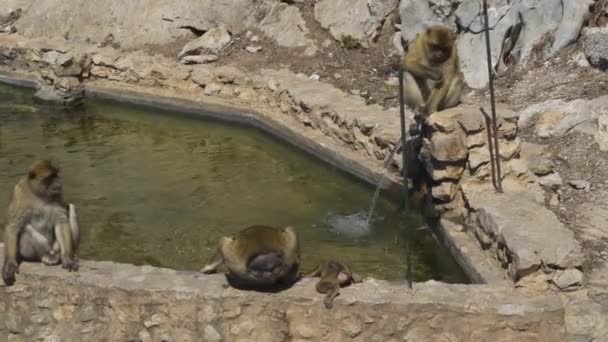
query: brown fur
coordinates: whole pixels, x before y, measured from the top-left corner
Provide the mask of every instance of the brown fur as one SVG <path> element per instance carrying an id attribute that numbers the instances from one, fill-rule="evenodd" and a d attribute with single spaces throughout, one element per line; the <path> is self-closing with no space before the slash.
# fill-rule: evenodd
<path id="1" fill-rule="evenodd" d="M 214 273 L 223 263 L 229 271 L 229 276 L 240 284 L 256 286 L 269 286 L 279 282 L 290 283 L 297 279 L 300 260 L 300 254 L 298 237 L 296 232 L 291 226 L 281 229 L 265 226 L 251 226 L 230 237 L 224 237 L 220 239 L 218 251 L 200 272 L 207 273 Z"/>
<path id="2" fill-rule="evenodd" d="M 432 26 L 417 35 L 411 44 L 403 60 L 404 77 L 405 104 L 418 114 L 426 115 L 455 106 L 459 103 L 462 92 L 464 76 L 460 70 L 458 54 L 455 45 L 456 36 L 452 31 L 442 26 Z"/>
<path id="3" fill-rule="evenodd" d="M 19 264 L 22 260 L 33 261 L 41 261 L 48 265 L 62 263 L 63 268 L 73 271 L 79 269 L 75 254 L 79 243 L 79 228 L 76 220 L 74 207 L 66 205 L 63 198 L 61 178 L 59 174 L 59 169 L 46 159 L 35 163 L 28 171 L 27 176 L 22 178 L 14 188 L 13 197 L 8 209 L 8 223 L 4 231 L 5 254 L 2 275 L 5 284 L 9 286 L 15 283 L 15 274 L 18 273 Z"/>
<path id="4" fill-rule="evenodd" d="M 331 309 L 333 306 L 333 300 L 339 294 L 340 286 L 361 282 L 361 277 L 355 273 L 353 273 L 349 265 L 344 263 L 333 261 L 324 261 L 318 265 L 318 267 L 306 277 L 319 277 L 321 278 L 316 285 L 317 293 L 326 294 L 324 301 L 325 308 Z"/>

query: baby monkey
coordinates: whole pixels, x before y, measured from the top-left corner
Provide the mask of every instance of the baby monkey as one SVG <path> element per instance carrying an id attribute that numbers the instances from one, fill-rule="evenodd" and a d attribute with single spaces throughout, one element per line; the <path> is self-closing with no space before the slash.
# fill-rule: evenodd
<path id="1" fill-rule="evenodd" d="M 333 306 L 333 301 L 336 296 L 338 296 L 340 287 L 344 285 L 348 285 L 351 283 L 360 283 L 363 279 L 351 270 L 350 266 L 347 264 L 330 260 L 321 262 L 314 271 L 306 277 L 319 277 L 321 278 L 316 285 L 316 289 L 318 293 L 326 294 L 324 301 L 325 307 L 330 310 Z"/>

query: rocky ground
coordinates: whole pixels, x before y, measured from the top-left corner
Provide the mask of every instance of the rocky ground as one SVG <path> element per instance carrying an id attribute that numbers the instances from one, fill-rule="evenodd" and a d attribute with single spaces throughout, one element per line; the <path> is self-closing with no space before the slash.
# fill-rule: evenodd
<path id="1" fill-rule="evenodd" d="M 310 76 L 314 75 L 348 93 L 361 94 L 368 103 L 377 103 L 385 108 L 398 107 L 396 70 L 400 57 L 391 40 L 395 32 L 395 18 L 391 15 L 385 22 L 377 40 L 369 49 L 348 48 L 336 40 L 312 18 L 312 3 L 297 4 L 315 41 L 324 47 L 323 52 L 309 58 L 299 58 L 302 51 L 280 47 L 258 32 L 243 33 L 236 36 L 234 42 L 220 54 L 219 63 L 237 63 L 250 69 L 287 67 L 292 71 Z M 535 133 L 536 121 L 534 117 L 522 127 L 522 140 L 541 145 L 546 149 L 555 165 L 555 170 L 564 181 L 557 191 L 557 202 L 548 194 L 546 205 L 571 229 L 582 244 L 585 255 L 585 273 L 590 296 L 602 306 L 608 306 L 608 151 L 601 151 L 593 136 L 574 129 L 542 139 Z M 580 40 L 549 60 L 530 61 L 525 65 L 511 67 L 495 80 L 497 100 L 518 111 L 548 100 L 590 100 L 608 94 L 608 73 L 591 67 L 583 54 L 584 43 Z M 608 1 L 601 1 L 596 4 L 588 26 L 602 26 L 606 21 L 606 11 Z M 488 101 L 489 93 L 487 88 L 479 90 L 466 89 L 463 101 L 471 103 Z M 248 46 L 262 47 L 258 53 L 252 53 L 247 51 Z M 601 322 L 599 327 L 594 327 L 599 331 L 605 331 L 608 327 L 601 328 Z"/>

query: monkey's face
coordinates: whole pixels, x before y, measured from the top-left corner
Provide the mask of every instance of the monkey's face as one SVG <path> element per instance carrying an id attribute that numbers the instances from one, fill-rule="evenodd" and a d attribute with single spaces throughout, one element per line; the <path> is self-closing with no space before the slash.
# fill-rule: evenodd
<path id="1" fill-rule="evenodd" d="M 42 180 L 43 183 L 46 187 L 47 191 L 47 195 L 52 198 L 60 196 L 62 193 L 62 182 L 61 178 L 58 173 L 57 173 L 50 175 Z"/>
<path id="2" fill-rule="evenodd" d="M 443 27 L 437 26 L 427 29 L 427 42 L 426 47 L 430 61 L 434 64 L 440 64 L 448 60 L 452 53 L 455 37 L 452 31 Z"/>
<path id="3" fill-rule="evenodd" d="M 31 168 L 28 174 L 29 183 L 33 191 L 40 197 L 50 199 L 55 199 L 61 197 L 62 193 L 62 181 L 59 173 L 59 169 L 48 161 L 40 161 Z"/>

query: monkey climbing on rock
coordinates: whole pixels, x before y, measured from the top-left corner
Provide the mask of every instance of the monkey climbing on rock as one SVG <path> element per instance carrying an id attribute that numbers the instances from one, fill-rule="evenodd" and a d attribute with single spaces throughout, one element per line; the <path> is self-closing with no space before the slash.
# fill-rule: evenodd
<path id="1" fill-rule="evenodd" d="M 80 237 L 79 226 L 75 208 L 72 204 L 65 204 L 63 196 L 62 181 L 57 167 L 47 160 L 42 160 L 35 163 L 29 170 L 26 176 L 21 179 L 14 188 L 13 196 L 8 211 L 8 220 L 4 233 L 4 261 L 2 271 L 3 282 L 9 287 L 15 283 L 15 275 L 18 271 L 20 262 L 25 261 L 42 262 L 47 265 L 56 265 L 61 263 L 63 268 L 72 271 L 77 271 L 78 263 L 76 254 Z"/>
<path id="2" fill-rule="evenodd" d="M 300 252 L 298 236 L 294 228 L 289 226 L 282 229 L 267 226 L 255 225 L 244 229 L 230 237 L 222 237 L 219 242 L 218 251 L 203 268 L 200 272 L 207 273 L 214 273 L 223 264 L 228 270 L 228 279 L 238 286 L 259 287 L 269 287 L 279 283 L 287 285 L 293 284 L 299 277 Z"/>

